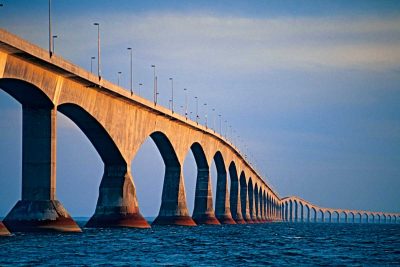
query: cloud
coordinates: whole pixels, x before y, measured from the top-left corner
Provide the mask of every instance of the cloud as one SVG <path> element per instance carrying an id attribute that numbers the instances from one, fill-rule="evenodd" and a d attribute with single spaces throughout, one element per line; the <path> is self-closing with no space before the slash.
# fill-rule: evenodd
<path id="1" fill-rule="evenodd" d="M 149 13 L 139 15 L 119 13 L 119 14 L 104 15 L 101 20 L 103 50 L 124 49 L 126 45 L 133 44 L 139 56 L 155 58 L 159 62 L 175 62 L 181 66 L 202 69 L 207 66 L 232 72 L 246 72 L 251 73 L 273 69 L 318 69 L 322 67 L 367 69 L 377 70 L 400 69 L 400 17 L 298 17 L 254 18 L 215 16 L 200 14 Z M 55 22 L 55 31 L 59 31 L 61 40 L 57 42 L 64 53 L 73 58 L 80 58 L 89 51 L 94 51 L 96 33 L 89 16 L 72 18 L 68 16 Z M 34 24 L 20 30 L 33 39 L 33 33 L 42 31 L 34 30 Z M 17 24 L 11 27 L 18 28 Z"/>

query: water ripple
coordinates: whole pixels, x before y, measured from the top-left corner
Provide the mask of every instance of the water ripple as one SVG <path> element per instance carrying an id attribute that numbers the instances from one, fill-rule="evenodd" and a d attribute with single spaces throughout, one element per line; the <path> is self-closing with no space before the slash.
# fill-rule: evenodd
<path id="1" fill-rule="evenodd" d="M 52 266 L 57 265 L 65 265 L 124 266 L 128 265 L 139 266 L 229 266 L 298 265 L 400 265 L 400 225 L 316 224 L 301 224 L 272 223 L 268 224 L 246 225 L 204 226 L 191 228 L 187 227 L 154 227 L 146 230 L 132 229 L 85 229 L 83 234 L 28 234 L 18 233 L 11 237 L 0 239 L 0 266 L 11 265 L 15 266 L 38 265 Z"/>

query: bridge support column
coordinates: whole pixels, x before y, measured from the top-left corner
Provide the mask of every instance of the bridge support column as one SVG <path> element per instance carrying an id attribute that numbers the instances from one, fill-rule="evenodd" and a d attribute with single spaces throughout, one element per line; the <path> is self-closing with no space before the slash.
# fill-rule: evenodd
<path id="1" fill-rule="evenodd" d="M 2 222 L 0 220 L 0 236 L 10 236 L 11 234 Z"/>
<path id="2" fill-rule="evenodd" d="M 253 223 L 250 212 L 250 201 L 247 187 L 244 183 L 244 186 L 241 182 L 240 192 L 241 210 L 243 218 L 244 219 L 246 223 Z"/>
<path id="3" fill-rule="evenodd" d="M 149 228 L 150 226 L 140 213 L 137 200 L 135 187 L 129 169 L 126 165 L 116 165 L 108 166 L 106 165 L 104 169 L 104 174 L 99 189 L 99 195 L 96 209 L 94 214 L 87 223 L 85 227 L 121 227 L 144 228 Z"/>
<path id="4" fill-rule="evenodd" d="M 56 119 L 57 111 L 50 107 L 32 107 L 28 105 L 23 105 L 22 144 L 22 197 L 8 214 L 3 221 L 6 227 L 13 232 L 28 232 L 49 231 L 72 232 L 81 232 L 81 230 L 62 205 L 55 197 L 56 187 Z"/>
<path id="5" fill-rule="evenodd" d="M 228 186 L 227 176 L 226 172 L 218 172 L 217 175 L 217 182 L 216 203 L 216 209 L 215 213 L 217 218 L 221 224 L 236 224 L 232 217 L 230 207 L 230 200 Z"/>
<path id="6" fill-rule="evenodd" d="M 159 213 L 156 219 L 154 220 L 153 225 L 169 225 L 192 226 L 196 226 L 196 224 L 193 220 L 189 215 L 186 203 L 186 196 L 184 188 L 183 176 L 180 167 L 174 167 L 166 166 L 165 176 L 164 180 L 161 205 Z"/>
<path id="7" fill-rule="evenodd" d="M 250 214 L 251 221 L 248 222 L 253 223 L 258 223 L 257 212 L 257 206 L 256 199 L 253 189 L 252 191 L 251 196 L 249 191 L 249 206 L 250 210 L 249 214 Z"/>
<path id="8" fill-rule="evenodd" d="M 239 224 L 244 224 L 246 223 L 244 219 L 243 218 L 241 204 L 241 200 L 243 196 L 241 195 L 241 191 L 237 177 L 236 175 L 236 179 L 234 179 L 234 175 L 231 171 L 230 176 L 231 174 L 231 192 L 230 205 L 231 209 L 232 217 L 238 225 Z"/>
<path id="9" fill-rule="evenodd" d="M 211 187 L 211 181 L 208 169 L 198 169 L 196 184 L 195 201 L 194 209 L 192 218 L 198 225 L 202 224 L 211 225 L 220 225 L 219 221 L 216 219 L 215 214 L 213 208 L 212 194 Z"/>

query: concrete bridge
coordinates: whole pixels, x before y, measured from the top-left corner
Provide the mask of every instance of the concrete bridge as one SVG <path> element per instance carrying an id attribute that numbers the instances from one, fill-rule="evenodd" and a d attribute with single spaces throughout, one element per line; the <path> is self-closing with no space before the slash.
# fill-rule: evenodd
<path id="1" fill-rule="evenodd" d="M 131 227 L 146 228 L 150 226 L 140 213 L 133 177 L 131 175 L 131 163 L 143 142 L 149 137 L 154 141 L 163 159 L 165 166 L 165 173 L 159 213 L 153 224 L 193 226 L 200 224 L 239 224 L 283 220 L 283 202 L 279 196 L 262 178 L 233 145 L 220 134 L 185 117 L 129 92 L 55 55 L 51 57 L 48 52 L 0 28 L 0 88 L 21 103 L 23 112 L 22 141 L 22 191 L 21 198 L 5 218 L 3 222 L 10 231 L 58 231 L 77 232 L 82 231 L 56 197 L 56 137 L 57 112 L 61 112 L 73 121 L 90 140 L 104 163 L 104 173 L 100 184 L 98 201 L 95 212 L 87 224 L 88 227 Z M 197 167 L 197 174 L 194 211 L 191 217 L 187 208 L 182 166 L 187 153 L 193 153 Z M 214 160 L 217 170 L 216 200 L 212 198 L 210 174 L 210 165 Z M 0 223 L 0 229 L 6 228 Z"/>
<path id="2" fill-rule="evenodd" d="M 282 212 L 281 217 L 283 221 L 292 222 L 335 222 L 356 223 L 354 222 L 363 223 L 396 223 L 400 222 L 400 214 L 396 213 L 372 212 L 371 211 L 359 210 L 337 209 L 320 207 L 296 196 L 281 198 Z"/>

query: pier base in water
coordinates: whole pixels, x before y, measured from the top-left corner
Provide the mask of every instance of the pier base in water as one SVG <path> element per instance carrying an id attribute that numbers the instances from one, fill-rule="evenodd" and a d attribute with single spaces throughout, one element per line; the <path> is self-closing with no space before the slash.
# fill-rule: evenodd
<path id="1" fill-rule="evenodd" d="M 193 216 L 193 219 L 197 225 L 220 225 L 220 223 L 217 219 L 213 214 L 205 214 L 201 216 Z"/>
<path id="2" fill-rule="evenodd" d="M 81 229 L 71 217 L 58 200 L 37 200 L 33 201 L 27 200 L 20 200 L 5 218 L 3 222 L 8 229 L 12 232 L 81 232 Z"/>
<path id="3" fill-rule="evenodd" d="M 122 212 L 116 211 L 118 212 L 107 212 L 101 213 L 97 210 L 95 216 L 94 214 L 88 222 L 87 221 L 86 227 L 101 228 L 106 228 L 110 227 L 111 228 L 119 227 L 142 228 L 150 228 L 150 226 L 140 213 L 125 214 Z"/>
<path id="4" fill-rule="evenodd" d="M 196 226 L 196 224 L 193 219 L 189 216 L 159 216 L 153 221 L 152 225 L 167 225 L 186 226 Z"/>
<path id="5" fill-rule="evenodd" d="M 0 220 L 0 236 L 10 236 L 11 234 L 2 222 Z"/>

